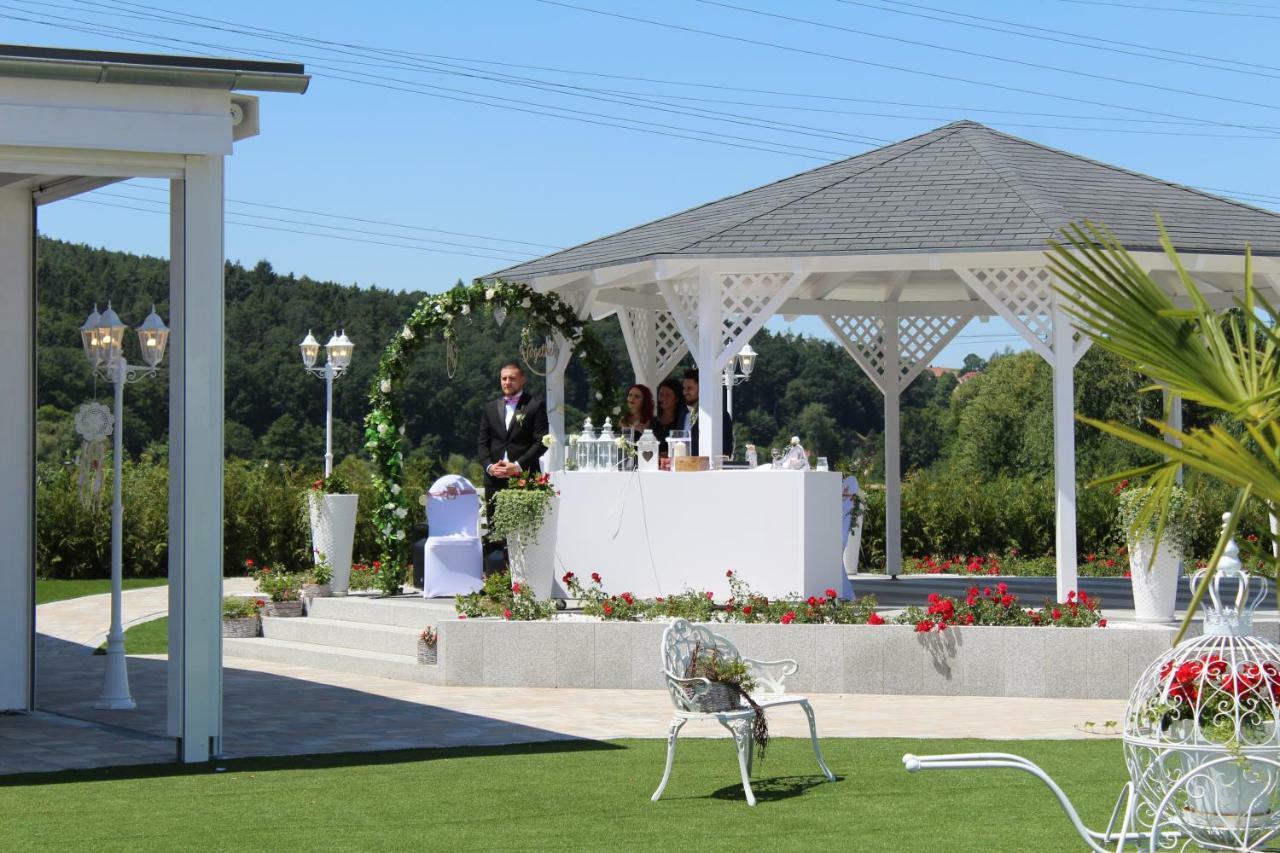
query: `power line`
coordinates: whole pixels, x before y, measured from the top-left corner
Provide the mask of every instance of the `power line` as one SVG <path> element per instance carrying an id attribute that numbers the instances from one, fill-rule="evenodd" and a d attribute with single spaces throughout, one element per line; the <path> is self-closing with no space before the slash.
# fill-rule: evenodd
<path id="1" fill-rule="evenodd" d="M 434 249 L 413 245 L 299 230 L 259 224 L 234 221 L 227 221 L 226 224 L 244 227 L 345 241 L 410 249 L 433 254 L 457 255 L 506 262 L 520 259 L 478 254 L 466 252 Z M 124 209 L 168 216 L 168 211 L 126 205 L 81 198 L 72 198 L 67 201 L 106 207 Z"/>
<path id="2" fill-rule="evenodd" d="M 970 14 L 897 0 L 880 0 L 880 2 L 938 13 L 933 15 L 880 5 L 862 0 L 835 0 L 848 5 L 987 31 L 1014 35 L 1026 38 L 1149 59 L 1275 79 L 1280 78 L 1280 74 L 1260 73 L 1264 71 L 1280 72 L 1280 67 L 1270 66 L 1161 48 L 1050 28 L 1018 23 L 1013 21 Z M 971 23 L 953 18 L 962 18 L 986 23 Z M 1069 39 L 1098 42 L 1101 44 L 1089 44 Z M 991 24 L 999 24 L 1019 29 L 1009 29 Z M 1237 65 L 1243 68 L 1222 67 L 1225 65 Z M 1038 35 L 1034 33 L 1048 33 L 1053 35 Z M 1122 47 L 1109 47 L 1105 45 L 1117 45 Z M 1033 32 L 1019 32 L 1026 29 Z M 1259 71 L 1244 70 L 1251 68 Z M 1151 53 L 1169 55 L 1160 56 Z"/>
<path id="3" fill-rule="evenodd" d="M 1166 12 L 1184 13 L 1214 16 L 1248 18 L 1262 20 L 1280 20 L 1280 16 L 1208 10 L 1155 6 L 1116 2 L 1103 2 L 1103 0 L 1058 0 L 1058 2 L 1065 2 L 1080 5 L 1086 5 Z"/>
<path id="4" fill-rule="evenodd" d="M 1023 60 L 895 36 L 887 35 L 837 24 L 766 11 L 717 0 L 694 0 L 699 3 L 733 10 L 763 17 L 859 35 L 872 38 L 998 62 L 1077 76 L 1090 79 L 1223 102 L 1274 110 L 1280 110 L 1280 105 L 1250 101 L 1141 81 L 1133 80 Z"/>
<path id="5" fill-rule="evenodd" d="M 495 237 L 464 232 L 458 232 L 424 226 L 408 225 L 392 221 L 372 219 L 340 215 L 327 212 L 227 197 L 225 201 L 238 204 L 362 223 L 381 225 L 413 230 L 479 239 L 494 242 L 510 243 L 559 250 L 566 247 L 549 244 Z M 130 188 L 168 194 L 168 190 L 143 184 L 127 183 Z M 502 251 L 509 251 L 500 247 L 478 247 L 482 248 L 496 248 Z"/>
<path id="6" fill-rule="evenodd" d="M 1186 119 L 1194 122 L 1243 129 L 1267 131 L 1265 127 L 1212 120 L 1191 116 L 1029 89 L 868 60 L 724 33 L 597 9 L 558 0 L 533 0 L 539 3 L 637 23 L 729 41 L 771 48 L 788 52 L 896 71 L 937 79 L 1080 103 L 1130 111 L 1143 114 Z"/>

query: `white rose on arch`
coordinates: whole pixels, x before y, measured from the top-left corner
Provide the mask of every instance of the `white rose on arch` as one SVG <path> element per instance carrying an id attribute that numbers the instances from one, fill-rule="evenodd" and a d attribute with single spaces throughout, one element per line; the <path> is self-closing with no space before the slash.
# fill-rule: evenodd
<path id="1" fill-rule="evenodd" d="M 460 311 L 462 315 L 469 315 L 471 309 L 469 304 L 462 304 Z"/>
<path id="2" fill-rule="evenodd" d="M 548 433 L 542 437 L 541 442 L 545 448 L 552 448 L 556 443 L 556 439 L 553 433 Z"/>
<path id="3" fill-rule="evenodd" d="M 406 325 L 403 329 L 401 333 L 401 337 L 406 340 L 411 340 L 414 336 L 414 332 L 410 327 Z"/>
<path id="4" fill-rule="evenodd" d="M 377 427 L 377 431 L 379 435 L 385 435 L 387 431 L 387 424 L 383 423 L 379 423 Z"/>
<path id="5" fill-rule="evenodd" d="M 391 494 L 395 495 L 399 495 L 401 491 L 401 487 L 397 483 L 393 483 L 390 488 Z"/>
<path id="6" fill-rule="evenodd" d="M 532 305 L 532 301 L 530 297 L 525 297 L 521 303 L 522 308 L 529 309 Z"/>
<path id="7" fill-rule="evenodd" d="M 497 291 L 493 288 L 488 288 L 485 292 L 485 297 L 487 301 L 492 301 L 495 297 Z"/>
<path id="8" fill-rule="evenodd" d="M 387 379 L 383 379 L 380 383 L 380 391 L 385 394 L 390 393 L 392 389 L 392 385 L 391 381 Z"/>

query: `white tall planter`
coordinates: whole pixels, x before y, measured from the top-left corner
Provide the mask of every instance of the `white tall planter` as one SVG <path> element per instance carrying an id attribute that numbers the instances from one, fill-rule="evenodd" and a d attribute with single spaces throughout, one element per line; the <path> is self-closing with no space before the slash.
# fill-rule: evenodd
<path id="1" fill-rule="evenodd" d="M 332 570 L 332 592 L 336 595 L 345 595 L 348 590 L 357 513 L 358 495 L 320 494 L 310 493 L 309 498 L 309 511 L 312 534 L 313 556 L 318 562 L 319 554 L 324 554 Z"/>
<path id="2" fill-rule="evenodd" d="M 553 495 L 541 526 L 535 534 L 511 534 L 507 538 L 512 580 L 528 587 L 538 599 L 546 600 L 552 597 L 554 583 L 557 528 L 558 497 Z"/>
<path id="3" fill-rule="evenodd" d="M 1149 571 L 1147 566 L 1151 561 L 1153 538 L 1147 537 L 1136 543 L 1129 543 L 1129 561 L 1136 616 L 1139 622 L 1170 622 L 1174 618 L 1180 561 L 1177 551 L 1172 548 L 1166 538 L 1161 543 Z"/>

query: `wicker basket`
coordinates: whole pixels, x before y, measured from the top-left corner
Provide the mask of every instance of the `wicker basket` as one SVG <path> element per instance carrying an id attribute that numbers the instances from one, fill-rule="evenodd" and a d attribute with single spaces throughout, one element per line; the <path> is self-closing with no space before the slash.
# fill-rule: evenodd
<path id="1" fill-rule="evenodd" d="M 437 644 L 429 644 L 419 639 L 417 646 L 417 659 L 419 664 L 426 665 L 436 665 L 438 660 Z"/>
<path id="2" fill-rule="evenodd" d="M 323 598 L 332 596 L 332 586 L 329 584 L 303 584 L 301 590 L 301 598 Z"/>
<path id="3" fill-rule="evenodd" d="M 691 696 L 691 702 L 696 710 L 703 713 L 714 713 L 738 710 L 740 706 L 740 696 L 738 692 L 732 685 L 716 682 L 711 682 L 702 693 Z"/>
<path id="4" fill-rule="evenodd" d="M 222 637 L 227 638 L 252 638 L 258 636 L 259 620 L 257 616 L 250 617 L 222 619 Z"/>
<path id="5" fill-rule="evenodd" d="M 273 617 L 299 617 L 303 616 L 303 602 L 300 600 L 292 601 L 276 602 L 272 601 L 267 603 L 266 608 L 267 615 Z"/>

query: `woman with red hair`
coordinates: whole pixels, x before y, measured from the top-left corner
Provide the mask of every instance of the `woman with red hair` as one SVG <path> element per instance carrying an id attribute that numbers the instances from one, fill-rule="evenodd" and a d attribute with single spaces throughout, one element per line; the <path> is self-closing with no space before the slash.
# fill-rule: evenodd
<path id="1" fill-rule="evenodd" d="M 633 384 L 628 388 L 626 396 L 626 410 L 619 421 L 619 432 L 633 442 L 637 440 L 644 430 L 654 428 L 654 401 L 653 394 L 647 386 L 640 384 Z"/>

